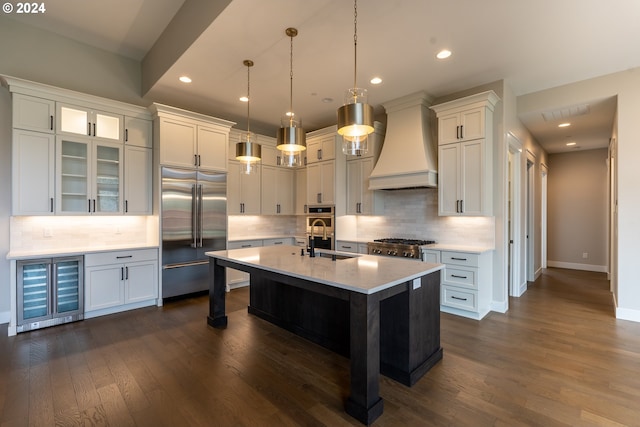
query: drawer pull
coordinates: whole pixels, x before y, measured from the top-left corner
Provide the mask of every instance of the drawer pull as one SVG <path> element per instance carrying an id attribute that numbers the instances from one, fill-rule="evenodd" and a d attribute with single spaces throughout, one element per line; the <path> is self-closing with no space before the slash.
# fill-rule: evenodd
<path id="1" fill-rule="evenodd" d="M 468 259 L 464 258 L 451 257 L 452 260 L 467 261 L 467 260 Z"/>
<path id="2" fill-rule="evenodd" d="M 248 248 L 253 246 L 250 244 L 245 244 L 240 246 L 243 248 Z"/>
<path id="3" fill-rule="evenodd" d="M 462 298 L 454 296 L 451 296 L 452 300 L 453 299 L 464 301 L 467 301 L 467 298 Z"/>
<path id="4" fill-rule="evenodd" d="M 452 274 L 451 277 L 463 279 L 467 279 L 467 276 L 463 276 L 457 275 Z"/>
<path id="5" fill-rule="evenodd" d="M 347 249 L 352 249 L 352 246 L 348 246 L 344 245 L 341 247 Z"/>
<path id="6" fill-rule="evenodd" d="M 115 257 L 118 259 L 122 259 L 131 258 L 134 256 L 132 255 L 128 255 L 124 256 L 119 256 Z"/>
<path id="7" fill-rule="evenodd" d="M 284 243 L 283 241 L 278 241 L 276 242 L 272 243 L 275 245 L 280 245 Z"/>

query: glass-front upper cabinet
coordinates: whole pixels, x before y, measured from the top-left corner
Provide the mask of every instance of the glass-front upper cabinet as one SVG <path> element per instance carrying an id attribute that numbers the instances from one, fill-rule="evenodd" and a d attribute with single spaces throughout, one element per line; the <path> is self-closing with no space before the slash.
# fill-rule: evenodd
<path id="1" fill-rule="evenodd" d="M 117 214 L 122 213 L 122 198 L 123 153 L 122 146 L 116 143 L 112 143 L 68 138 L 58 136 L 57 141 L 57 167 L 58 175 L 56 191 L 56 213 L 63 214 Z"/>
<path id="2" fill-rule="evenodd" d="M 87 136 L 109 140 L 118 141 L 123 141 L 123 128 L 124 116 L 116 114 L 61 103 L 57 103 L 58 132 Z"/>

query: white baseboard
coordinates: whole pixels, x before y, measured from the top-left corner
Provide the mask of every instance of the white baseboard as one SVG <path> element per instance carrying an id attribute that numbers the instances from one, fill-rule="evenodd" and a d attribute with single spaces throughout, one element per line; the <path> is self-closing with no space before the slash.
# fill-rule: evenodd
<path id="1" fill-rule="evenodd" d="M 7 312 L 0 312 L 0 324 L 2 324 L 9 323 L 10 319 L 10 311 L 5 311 Z"/>
<path id="2" fill-rule="evenodd" d="M 607 273 L 608 269 L 606 265 L 596 265 L 576 263 L 572 263 L 557 261 L 547 260 L 548 267 L 564 268 L 569 269 L 588 271 Z"/>
<path id="3" fill-rule="evenodd" d="M 534 274 L 534 281 L 538 279 L 541 276 L 542 272 L 542 268 L 539 268 Z"/>
<path id="4" fill-rule="evenodd" d="M 508 309 L 508 305 L 507 302 L 501 302 L 493 301 L 490 306 L 490 310 L 496 312 L 502 313 L 506 313 Z"/>

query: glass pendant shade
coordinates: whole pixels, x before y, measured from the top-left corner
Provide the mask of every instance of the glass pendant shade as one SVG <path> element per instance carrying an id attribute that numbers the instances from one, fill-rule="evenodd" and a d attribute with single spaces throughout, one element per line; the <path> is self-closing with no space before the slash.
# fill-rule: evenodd
<path id="1" fill-rule="evenodd" d="M 294 167 L 303 166 L 302 152 L 306 150 L 306 134 L 301 125 L 300 121 L 293 119 L 292 115 L 283 117 L 281 121 L 281 127 L 277 132 L 277 149 L 281 151 L 281 166 Z"/>
<path id="2" fill-rule="evenodd" d="M 256 139 L 254 134 L 250 132 L 241 134 L 241 141 L 236 144 L 236 159 L 243 163 L 242 172 L 246 174 L 249 174 L 256 171 L 256 165 L 261 159 L 261 145 L 255 142 Z"/>
<path id="3" fill-rule="evenodd" d="M 343 135 L 343 153 L 347 155 L 359 155 L 366 154 L 368 149 L 367 139 L 368 135 L 374 131 L 373 108 L 367 102 L 367 93 L 366 89 L 360 88 L 350 88 L 345 93 L 345 104 L 338 109 L 338 134 Z"/>
<path id="4" fill-rule="evenodd" d="M 256 142 L 256 137 L 254 133 L 250 132 L 250 68 L 255 64 L 250 60 L 244 60 L 243 63 L 247 68 L 247 131 L 241 134 L 240 138 L 240 142 L 236 144 L 236 159 L 242 163 L 242 172 L 249 175 L 257 170 L 256 164 L 261 160 L 261 145 Z"/>

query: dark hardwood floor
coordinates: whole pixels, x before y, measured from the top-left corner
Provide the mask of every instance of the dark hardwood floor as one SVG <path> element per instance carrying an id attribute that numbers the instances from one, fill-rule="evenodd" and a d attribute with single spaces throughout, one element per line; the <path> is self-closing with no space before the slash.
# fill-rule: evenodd
<path id="1" fill-rule="evenodd" d="M 348 392 L 348 360 L 247 314 L 248 289 L 239 289 L 228 294 L 229 327 L 222 331 L 207 326 L 208 298 L 200 297 L 176 301 L 159 308 L 153 307 L 8 337 L 5 324 L 0 329 L 0 426 L 337 426 L 360 425 L 343 411 L 343 401 Z M 382 376 L 381 395 L 385 401 L 384 414 L 373 425 L 385 426 L 640 426 L 640 324 L 616 319 L 605 275 L 549 268 L 520 299 L 511 299 L 508 314 L 492 313 L 479 322 L 442 313 L 444 359 L 410 389 Z"/>

